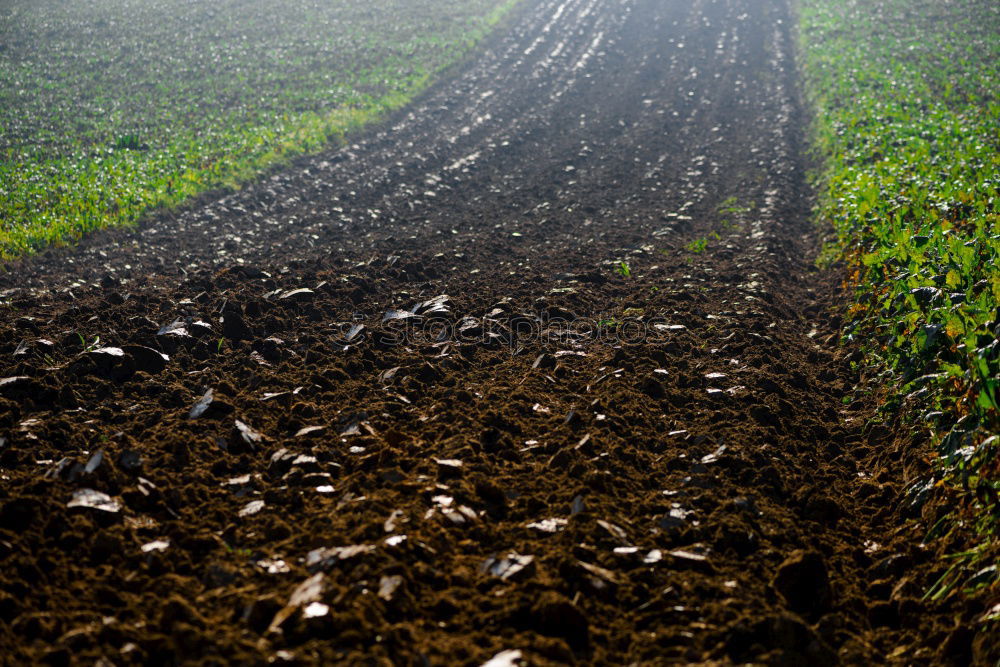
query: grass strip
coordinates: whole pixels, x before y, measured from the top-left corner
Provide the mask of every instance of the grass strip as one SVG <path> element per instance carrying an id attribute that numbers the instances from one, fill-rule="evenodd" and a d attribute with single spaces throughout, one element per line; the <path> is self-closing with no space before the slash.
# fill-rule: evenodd
<path id="1" fill-rule="evenodd" d="M 63 243 L 105 226 L 132 224 L 154 208 L 174 207 L 205 191 L 235 188 L 269 169 L 342 140 L 346 134 L 408 103 L 446 68 L 461 60 L 516 4 L 518 0 L 328 0 L 286 0 L 248 5 L 240 0 L 221 0 L 202 6 L 179 0 L 149 0 L 125 10 L 112 0 L 68 4 L 57 0 L 12 0 L 0 13 L 0 259 L 22 256 L 49 245 Z"/>
<path id="2" fill-rule="evenodd" d="M 818 213 L 821 223 L 834 225 L 837 240 L 832 253 L 846 262 L 854 298 L 847 334 L 862 341 L 871 368 L 879 370 L 889 395 L 887 414 L 902 415 L 915 431 L 928 434 L 937 451 L 933 476 L 916 482 L 908 489 L 909 501 L 918 506 L 936 494 L 946 494 L 953 511 L 931 528 L 929 538 L 960 536 L 974 547 L 954 556 L 949 568 L 927 595 L 938 599 L 957 591 L 980 595 L 1000 589 L 997 563 L 1000 544 L 1000 214 L 1000 7 L 994 0 L 798 0 L 799 47 L 807 97 L 815 112 L 812 139 L 823 165 L 816 178 L 821 195 Z"/>

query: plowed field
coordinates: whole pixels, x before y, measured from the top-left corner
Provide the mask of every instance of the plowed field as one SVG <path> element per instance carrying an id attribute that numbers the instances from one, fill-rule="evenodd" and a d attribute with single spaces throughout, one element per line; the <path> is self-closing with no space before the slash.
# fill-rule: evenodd
<path id="1" fill-rule="evenodd" d="M 972 654 L 966 610 L 920 601 L 936 562 L 898 499 L 912 464 L 884 429 L 865 428 L 874 406 L 855 397 L 854 350 L 839 346 L 839 276 L 813 268 L 820 242 L 812 225 L 789 10 L 785 0 L 528 0 L 476 56 L 406 110 L 342 149 L 308 159 L 241 192 L 150 220 L 138 230 L 97 233 L 78 245 L 25 260 L 1 278 L 5 303 L 0 330 L 0 651 L 10 663 L 175 664 L 186 662 L 397 664 L 628 664 L 749 662 L 777 664 L 962 663 Z"/>

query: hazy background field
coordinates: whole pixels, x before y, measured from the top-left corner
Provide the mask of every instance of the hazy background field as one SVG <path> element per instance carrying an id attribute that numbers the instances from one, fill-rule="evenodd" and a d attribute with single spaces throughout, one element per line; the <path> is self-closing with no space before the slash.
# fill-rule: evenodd
<path id="1" fill-rule="evenodd" d="M 510 0 L 309 0 L 189 2 L 185 0 L 95 1 L 21 1 L 3 3 L 0 15 L 0 256 L 13 256 L 104 225 L 129 223 L 153 206 L 174 204 L 200 191 L 237 183 L 293 154 L 314 150 L 385 110 L 398 107 L 426 85 L 435 72 L 459 59 L 515 2 Z"/>

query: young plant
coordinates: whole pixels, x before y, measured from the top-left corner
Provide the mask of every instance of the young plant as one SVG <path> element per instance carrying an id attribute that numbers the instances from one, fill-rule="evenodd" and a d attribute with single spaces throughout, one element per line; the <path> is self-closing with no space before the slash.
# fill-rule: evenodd
<path id="1" fill-rule="evenodd" d="M 85 343 L 85 339 L 80 333 L 76 334 L 80 337 L 81 341 L 81 345 L 83 348 L 83 353 L 88 353 L 94 351 L 100 347 L 100 336 L 95 336 L 92 342 L 88 344 Z"/>
<path id="2" fill-rule="evenodd" d="M 685 249 L 690 252 L 698 254 L 703 252 L 707 249 L 708 243 L 708 239 L 703 237 L 694 240 L 685 245 Z"/>

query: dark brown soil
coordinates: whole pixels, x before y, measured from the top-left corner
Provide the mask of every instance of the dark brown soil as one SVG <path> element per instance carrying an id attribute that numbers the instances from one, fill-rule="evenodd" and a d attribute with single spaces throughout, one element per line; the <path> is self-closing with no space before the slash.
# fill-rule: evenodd
<path id="1" fill-rule="evenodd" d="M 6 306 L 0 329 L 0 491 L 0 652 L 10 664 L 342 663 L 347 664 L 566 664 L 753 663 L 788 664 L 958 664 L 987 660 L 987 647 L 968 628 L 976 608 L 920 601 L 940 564 L 920 540 L 926 527 L 899 497 L 908 479 L 887 430 L 866 427 L 872 405 L 855 399 L 854 350 L 838 347 L 838 277 L 812 267 L 819 240 L 811 226 L 788 8 L 783 0 L 529 0 L 501 36 L 413 107 L 345 149 L 314 158 L 236 194 L 28 260 L 2 277 Z"/>

